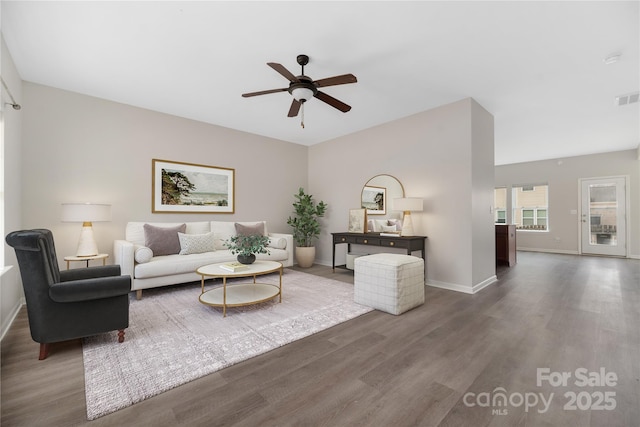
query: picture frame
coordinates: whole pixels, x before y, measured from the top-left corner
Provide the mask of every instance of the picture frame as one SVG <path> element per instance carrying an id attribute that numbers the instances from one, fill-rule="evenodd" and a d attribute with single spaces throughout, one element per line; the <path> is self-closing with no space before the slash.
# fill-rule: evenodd
<path id="1" fill-rule="evenodd" d="M 152 213 L 234 213 L 235 199 L 235 169 L 222 167 L 155 159 L 152 159 Z"/>
<path id="2" fill-rule="evenodd" d="M 349 214 L 349 221 L 348 232 L 359 233 L 367 233 L 367 210 L 363 208 L 359 209 L 350 209 Z"/>
<path id="3" fill-rule="evenodd" d="M 361 207 L 366 209 L 368 215 L 386 215 L 386 187 L 368 186 L 364 186 L 361 197 Z"/>

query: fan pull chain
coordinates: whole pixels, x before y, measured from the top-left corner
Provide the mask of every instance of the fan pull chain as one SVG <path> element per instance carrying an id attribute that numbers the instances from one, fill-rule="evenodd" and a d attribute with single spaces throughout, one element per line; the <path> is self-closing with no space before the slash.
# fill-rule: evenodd
<path id="1" fill-rule="evenodd" d="M 305 103 L 303 102 L 301 106 L 301 126 L 303 129 L 305 128 L 304 123 L 304 107 Z"/>

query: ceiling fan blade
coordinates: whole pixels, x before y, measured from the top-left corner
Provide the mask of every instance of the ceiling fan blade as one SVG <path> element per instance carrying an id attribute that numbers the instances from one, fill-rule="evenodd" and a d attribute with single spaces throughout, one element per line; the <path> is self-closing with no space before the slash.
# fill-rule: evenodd
<path id="1" fill-rule="evenodd" d="M 288 115 L 288 117 L 296 117 L 298 114 L 302 103 L 294 99 L 293 100 Z"/>
<path id="2" fill-rule="evenodd" d="M 267 65 L 292 82 L 299 82 L 298 78 L 288 71 L 285 67 L 278 63 L 269 62 Z"/>
<path id="3" fill-rule="evenodd" d="M 322 79 L 314 81 L 314 84 L 318 87 L 323 87 L 335 85 L 339 85 L 353 83 L 357 83 L 357 78 L 352 74 L 343 74 L 345 75 L 336 76 Z"/>
<path id="4" fill-rule="evenodd" d="M 320 91 L 319 91 L 313 96 L 337 109 L 345 113 L 350 111 L 351 107 L 348 105 Z"/>
<path id="5" fill-rule="evenodd" d="M 287 88 L 281 88 L 279 89 L 275 89 L 262 91 L 249 93 L 242 94 L 242 97 L 249 97 L 267 94 L 280 92 L 287 91 Z"/>

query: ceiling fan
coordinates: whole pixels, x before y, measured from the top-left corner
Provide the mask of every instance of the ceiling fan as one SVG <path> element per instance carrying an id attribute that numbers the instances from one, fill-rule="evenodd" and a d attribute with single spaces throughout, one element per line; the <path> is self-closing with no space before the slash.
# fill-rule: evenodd
<path id="1" fill-rule="evenodd" d="M 309 57 L 306 55 L 297 55 L 297 61 L 302 70 L 300 76 L 295 76 L 280 64 L 271 62 L 266 64 L 290 81 L 289 86 L 285 88 L 274 89 L 256 92 L 246 93 L 242 94 L 242 97 L 249 97 L 287 91 L 294 97 L 288 113 L 288 117 L 296 117 L 305 102 L 314 97 L 345 113 L 349 111 L 352 107 L 323 92 L 318 90 L 318 88 L 353 83 L 357 82 L 356 77 L 352 74 L 346 74 L 317 80 L 313 80 L 304 74 L 304 66 L 309 63 Z"/>

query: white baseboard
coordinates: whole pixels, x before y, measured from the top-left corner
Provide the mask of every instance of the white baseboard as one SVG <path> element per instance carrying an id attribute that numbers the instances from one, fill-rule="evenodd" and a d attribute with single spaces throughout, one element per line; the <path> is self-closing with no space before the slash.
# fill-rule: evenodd
<path id="1" fill-rule="evenodd" d="M 530 248 L 518 247 L 516 251 L 531 252 L 537 252 L 557 254 L 582 255 L 579 251 L 569 250 L 558 250 L 550 249 L 534 248 Z M 632 254 L 625 258 L 632 259 L 640 259 L 640 255 Z"/>
<path id="2" fill-rule="evenodd" d="M 25 298 L 20 298 L 22 299 L 18 300 L 16 305 L 12 308 L 11 313 L 8 317 L 6 324 L 2 325 L 2 329 L 0 335 L 0 341 L 4 338 L 6 334 L 9 330 L 12 325 L 22 306 L 26 304 Z"/>
<path id="3" fill-rule="evenodd" d="M 579 255 L 579 252 L 575 250 L 566 250 L 554 249 L 536 248 L 518 247 L 516 251 L 535 252 L 551 253 L 562 254 Z"/>
<path id="4" fill-rule="evenodd" d="M 473 293 L 476 293 L 488 286 L 496 282 L 497 281 L 497 277 L 498 276 L 494 275 L 477 284 L 472 287 Z"/>
<path id="5" fill-rule="evenodd" d="M 494 275 L 481 282 L 476 284 L 471 287 L 463 285 L 451 283 L 432 280 L 427 280 L 427 286 L 430 286 L 443 289 L 470 294 L 474 294 L 478 292 L 488 286 L 497 281 L 497 277 Z"/>

